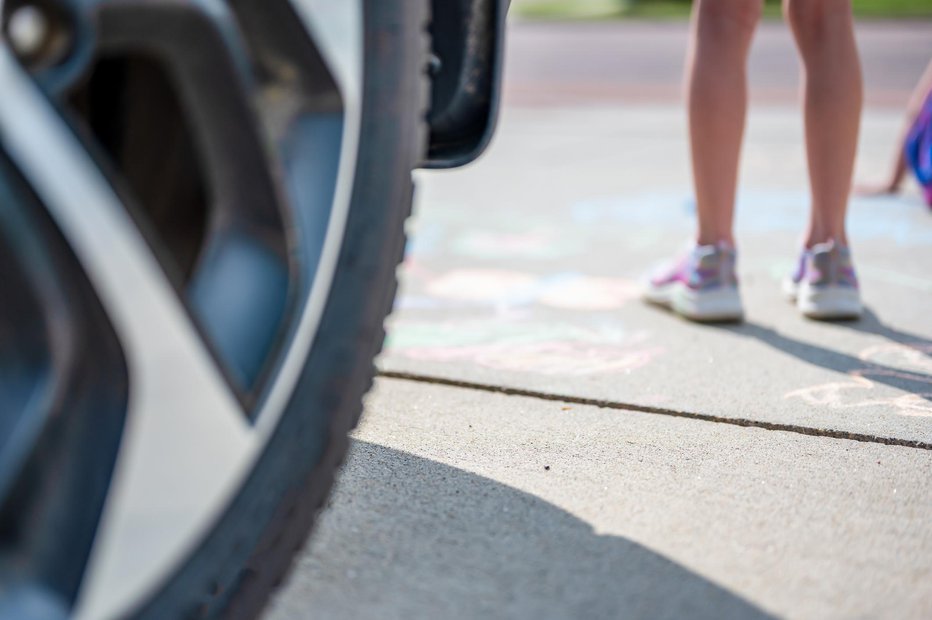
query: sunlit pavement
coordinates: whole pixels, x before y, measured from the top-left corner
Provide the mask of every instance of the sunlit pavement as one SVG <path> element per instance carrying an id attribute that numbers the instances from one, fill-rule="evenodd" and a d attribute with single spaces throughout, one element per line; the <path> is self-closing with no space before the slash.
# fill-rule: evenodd
<path id="1" fill-rule="evenodd" d="M 794 262 L 807 201 L 801 122 L 795 109 L 776 97 L 753 110 L 749 122 L 738 211 L 739 266 L 748 320 L 738 326 L 697 326 L 637 301 L 637 280 L 652 263 L 677 251 L 690 234 L 692 210 L 683 114 L 676 101 L 633 102 L 619 101 L 517 102 L 505 110 L 499 136 L 487 156 L 463 172 L 421 174 L 419 200 L 382 372 L 331 507 L 268 618 L 339 617 L 820 617 L 930 617 L 932 610 L 932 217 L 912 187 L 902 197 L 852 201 L 851 237 L 868 313 L 858 322 L 827 324 L 804 320 L 781 296 L 779 283 Z M 864 115 L 858 177 L 875 181 L 887 164 L 901 120 L 897 109 L 873 106 Z M 891 72 L 887 91 L 901 98 L 910 86 Z M 922 65 L 911 56 L 894 62 L 899 67 Z"/>

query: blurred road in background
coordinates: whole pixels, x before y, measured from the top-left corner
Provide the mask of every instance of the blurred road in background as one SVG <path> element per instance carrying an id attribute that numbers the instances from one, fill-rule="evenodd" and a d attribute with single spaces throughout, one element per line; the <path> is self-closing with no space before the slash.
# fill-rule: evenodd
<path id="1" fill-rule="evenodd" d="M 903 196 L 853 200 L 850 229 L 868 311 L 859 322 L 827 324 L 805 320 L 780 296 L 780 279 L 793 267 L 808 203 L 802 125 L 795 102 L 797 68 L 791 41 L 782 24 L 765 23 L 755 44 L 751 65 L 754 99 L 743 156 L 737 227 L 747 322 L 733 326 L 695 326 L 637 301 L 638 279 L 653 263 L 674 253 L 691 235 L 693 213 L 685 121 L 679 94 L 686 24 L 620 22 L 599 24 L 513 24 L 501 129 L 487 156 L 465 171 L 420 173 L 419 201 L 382 369 L 339 485 L 313 539 L 267 618 L 274 620 L 309 618 L 601 618 L 932 617 L 932 216 L 912 186 Z M 932 23 L 867 23 L 859 28 L 868 92 L 858 162 L 858 179 L 875 180 L 885 174 L 902 121 L 900 108 L 932 53 Z"/>
<path id="2" fill-rule="evenodd" d="M 558 23 L 515 20 L 509 27 L 505 98 L 506 105 L 563 105 L 678 101 L 682 93 L 683 61 L 686 55 L 688 24 L 684 22 L 655 22 L 621 21 Z M 860 22 L 857 33 L 865 79 L 867 106 L 902 106 L 932 55 L 932 25 L 927 21 Z M 752 100 L 764 103 L 791 103 L 798 99 L 798 60 L 790 32 L 782 22 L 764 20 L 756 34 L 749 63 Z"/>

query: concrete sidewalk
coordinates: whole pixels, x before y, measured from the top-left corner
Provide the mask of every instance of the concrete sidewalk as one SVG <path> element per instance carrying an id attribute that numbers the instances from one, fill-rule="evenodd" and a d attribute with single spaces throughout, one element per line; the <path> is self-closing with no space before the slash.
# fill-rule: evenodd
<path id="1" fill-rule="evenodd" d="M 928 618 L 932 610 L 932 542 L 928 519 L 932 506 L 932 453 L 927 451 L 552 402 L 392 380 L 379 381 L 335 494 L 312 541 L 267 617 L 271 620 L 315 618 L 562 618 L 705 619 L 789 617 L 808 618 Z"/>
<path id="2" fill-rule="evenodd" d="M 801 124 L 795 111 L 775 108 L 751 114 L 738 210 L 739 267 L 748 320 L 741 326 L 696 326 L 637 300 L 638 280 L 655 261 L 674 255 L 691 233 L 693 221 L 683 114 L 676 108 L 595 108 L 589 109 L 508 111 L 497 146 L 479 164 L 456 174 L 423 174 L 421 200 L 382 368 L 386 371 L 515 388 L 558 396 L 721 418 L 737 422 L 932 448 L 932 276 L 932 215 L 914 192 L 892 199 L 853 200 L 850 229 L 868 311 L 861 321 L 829 324 L 804 320 L 781 296 L 780 281 L 795 264 L 807 200 Z M 866 179 L 884 169 L 901 119 L 892 114 L 869 113 L 865 116 L 859 172 Z"/>
<path id="3" fill-rule="evenodd" d="M 638 301 L 638 279 L 657 261 L 672 256 L 692 234 L 693 216 L 684 114 L 678 102 L 685 24 L 643 24 L 515 25 L 511 32 L 504 100 L 525 107 L 507 107 L 495 142 L 484 159 L 463 171 L 420 173 L 416 214 L 379 380 L 339 482 L 314 537 L 267 615 L 268 620 L 319 618 L 765 618 L 932 618 L 932 215 L 913 188 L 901 197 L 852 201 L 851 238 L 869 312 L 858 322 L 826 324 L 805 320 L 781 297 L 780 280 L 794 265 L 808 200 L 801 120 L 795 106 L 796 62 L 788 34 L 779 24 L 764 24 L 751 55 L 752 94 L 757 103 L 748 121 L 738 210 L 739 266 L 748 319 L 742 326 L 693 325 Z M 932 25 L 925 23 L 860 25 L 869 105 L 900 105 L 932 53 Z M 857 178 L 876 181 L 887 168 L 902 120 L 896 107 L 872 108 L 864 115 Z"/>
<path id="4" fill-rule="evenodd" d="M 268 618 L 665 618 L 858 617 L 929 618 L 932 612 L 932 215 L 913 190 L 902 197 L 852 202 L 851 233 L 869 313 L 859 322 L 828 324 L 804 320 L 780 297 L 779 280 L 793 264 L 807 201 L 799 118 L 788 108 L 757 109 L 750 118 L 739 209 L 740 269 L 749 320 L 741 326 L 696 326 L 637 301 L 637 278 L 656 260 L 668 257 L 688 238 L 692 223 L 685 131 L 678 107 L 606 107 L 506 110 L 497 144 L 481 162 L 458 173 L 424 173 L 400 292 L 381 368 L 384 374 L 410 378 L 380 380 L 328 511 Z M 858 175 L 869 179 L 885 166 L 901 119 L 895 113 L 869 112 L 865 117 Z"/>

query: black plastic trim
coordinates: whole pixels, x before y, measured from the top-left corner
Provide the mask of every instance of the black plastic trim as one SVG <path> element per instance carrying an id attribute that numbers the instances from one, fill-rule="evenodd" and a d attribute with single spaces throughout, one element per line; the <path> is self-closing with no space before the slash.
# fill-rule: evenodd
<path id="1" fill-rule="evenodd" d="M 505 19 L 510 0 L 433 0 L 433 19 L 431 29 L 435 67 L 432 83 L 431 111 L 428 118 L 430 130 L 428 151 L 422 166 L 428 168 L 451 168 L 466 165 L 479 157 L 488 145 L 494 133 L 499 112 L 504 46 Z"/>

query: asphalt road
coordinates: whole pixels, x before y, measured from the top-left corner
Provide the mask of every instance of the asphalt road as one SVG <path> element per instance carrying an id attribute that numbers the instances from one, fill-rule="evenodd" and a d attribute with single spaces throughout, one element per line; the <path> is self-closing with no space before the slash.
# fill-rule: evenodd
<path id="1" fill-rule="evenodd" d="M 562 24 L 515 21 L 510 25 L 506 61 L 505 103 L 513 105 L 556 105 L 667 102 L 679 101 L 689 25 L 682 22 L 608 22 Z M 867 104 L 873 106 L 902 106 L 932 55 L 932 21 L 911 22 L 862 22 L 857 25 L 857 38 L 862 57 Z M 780 22 L 766 21 L 761 24 L 752 47 L 749 68 L 752 100 L 769 103 L 789 103 L 797 98 L 799 75 L 797 55 L 788 28 Z"/>

